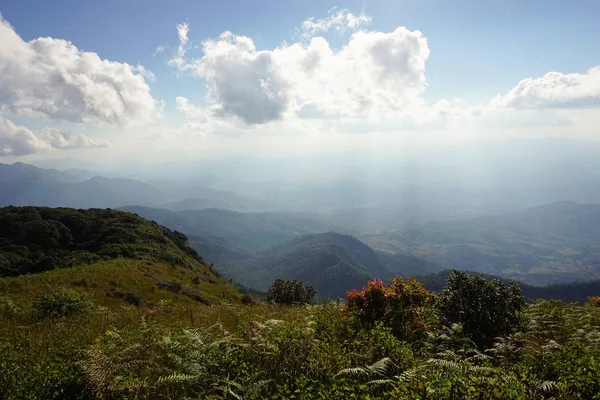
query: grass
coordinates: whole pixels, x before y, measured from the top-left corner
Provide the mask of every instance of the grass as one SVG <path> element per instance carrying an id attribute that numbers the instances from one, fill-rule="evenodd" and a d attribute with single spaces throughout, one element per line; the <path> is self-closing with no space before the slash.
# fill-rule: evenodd
<path id="1" fill-rule="evenodd" d="M 212 276 L 148 261 L 116 260 L 67 270 L 55 270 L 36 275 L 0 279 L 0 399 L 178 399 L 191 398 L 214 399 L 453 399 L 600 399 L 600 308 L 549 301 L 542 301 L 527 305 L 520 316 L 520 329 L 502 338 L 491 349 L 477 349 L 459 326 L 445 327 L 435 321 L 406 337 L 381 324 L 366 326 L 346 309 L 346 302 L 293 307 L 280 306 L 258 302 L 251 305 L 241 304 L 239 293 L 221 284 Z M 35 317 L 36 298 L 63 291 L 76 293 L 91 300 L 93 308 L 63 317 Z M 125 292 L 134 292 L 144 299 L 139 306 L 130 305 L 122 297 L 105 296 L 112 288 Z M 210 304 L 193 300 L 184 290 L 190 290 L 210 300 Z M 177 282 L 181 285 L 159 287 L 161 282 Z"/>
<path id="2" fill-rule="evenodd" d="M 201 296 L 211 303 L 226 301 L 238 302 L 242 295 L 233 287 L 224 283 L 222 279 L 207 270 L 185 269 L 154 261 L 122 259 L 124 260 L 112 260 L 89 265 L 65 269 L 58 269 L 39 274 L 4 278 L 0 279 L 0 297 L 6 297 L 18 304 L 29 305 L 37 297 L 59 287 L 66 287 L 92 297 L 95 304 L 105 306 L 118 306 L 123 304 L 122 299 L 105 295 L 113 288 L 126 292 L 134 293 L 142 298 L 145 307 L 153 307 L 162 302 L 175 301 L 179 303 L 184 302 L 188 298 L 189 302 L 193 302 L 189 295 Z M 160 284 L 178 282 L 182 285 L 182 289 L 178 294 Z"/>

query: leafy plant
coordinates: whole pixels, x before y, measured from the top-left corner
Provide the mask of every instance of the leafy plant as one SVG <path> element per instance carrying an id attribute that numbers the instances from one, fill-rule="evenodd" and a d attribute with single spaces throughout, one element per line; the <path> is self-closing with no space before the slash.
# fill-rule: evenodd
<path id="1" fill-rule="evenodd" d="M 288 280 L 278 279 L 273 281 L 268 290 L 267 295 L 267 301 L 271 301 L 278 304 L 289 305 L 303 305 L 311 302 L 317 292 L 313 286 L 306 285 L 302 282 L 294 280 Z"/>
<path id="2" fill-rule="evenodd" d="M 519 287 L 515 284 L 507 284 L 497 280 L 489 281 L 480 276 L 471 276 L 461 271 L 453 271 L 446 286 L 440 294 L 436 302 L 436 308 L 442 323 L 449 326 L 454 323 L 460 323 L 465 334 L 469 336 L 479 347 L 490 347 L 497 337 L 509 334 L 519 327 L 519 313 L 523 307 L 524 301 Z"/>
<path id="3" fill-rule="evenodd" d="M 430 299 L 430 295 L 421 284 L 413 278 L 406 280 L 397 276 L 388 288 L 379 280 L 370 280 L 362 290 L 352 290 L 347 293 L 347 308 L 362 324 L 368 327 L 372 327 L 381 322 L 392 329 L 396 334 L 407 339 L 412 336 L 415 330 L 426 327 L 422 319 L 425 314 L 425 307 Z"/>
<path id="4" fill-rule="evenodd" d="M 88 297 L 70 289 L 60 288 L 50 293 L 40 296 L 35 299 L 32 309 L 33 315 L 38 318 L 53 317 L 63 317 L 71 315 L 83 313 L 91 309 L 93 305 L 92 301 Z"/>

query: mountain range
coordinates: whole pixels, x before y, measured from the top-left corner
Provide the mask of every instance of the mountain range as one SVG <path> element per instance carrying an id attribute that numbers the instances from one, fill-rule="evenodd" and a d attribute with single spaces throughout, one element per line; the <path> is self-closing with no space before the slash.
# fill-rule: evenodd
<path id="1" fill-rule="evenodd" d="M 361 237 L 366 243 L 377 249 L 409 252 L 418 256 L 444 263 L 447 267 L 483 272 L 538 285 L 595 279 L 600 279 L 600 205 L 569 202 L 558 202 L 513 213 L 454 221 L 432 222 L 401 231 Z"/>
<path id="2" fill-rule="evenodd" d="M 276 207 L 273 202 L 232 192 L 180 181 L 156 180 L 140 181 L 121 178 L 106 178 L 85 170 L 69 170 L 45 169 L 22 163 L 9 164 L 0 164 L 0 205 L 27 205 L 84 208 L 118 208 L 132 212 L 184 233 L 209 256 L 209 260 L 237 280 L 253 284 L 257 288 L 264 288 L 264 282 L 275 277 L 301 277 L 315 283 L 325 294 L 339 294 L 340 289 L 326 291 L 324 281 L 333 282 L 338 275 L 350 282 L 366 276 L 385 278 L 392 274 L 421 275 L 451 268 L 470 270 L 539 285 L 600 279 L 600 205 L 562 201 L 515 212 L 467 217 L 463 211 L 452 216 L 449 204 L 436 210 L 431 199 L 424 205 L 414 205 L 401 201 L 397 205 L 390 198 L 386 207 L 346 207 L 340 198 L 340 208 L 322 212 L 273 211 Z M 357 258 L 351 250 L 365 245 L 377 256 L 368 262 Z M 307 251 L 319 268 L 310 269 L 304 256 Z M 285 263 L 296 267 L 284 267 L 281 262 L 295 258 L 302 261 Z M 327 235 L 311 236 L 336 231 L 340 236 Z M 348 234 L 360 243 L 349 244 Z M 352 185 L 341 191 L 349 195 Z"/>
<path id="3" fill-rule="evenodd" d="M 234 210 L 249 211 L 257 211 L 266 208 L 262 201 L 225 191 L 218 190 L 191 183 L 186 183 L 158 181 L 149 183 L 131 179 L 102 177 L 86 170 L 72 169 L 61 171 L 54 169 L 45 169 L 19 162 L 12 164 L 0 164 L 0 206 L 14 205 L 19 206 L 31 205 L 36 206 L 88 208 L 92 207 L 105 208 L 116 208 L 134 204 L 174 209 L 200 209 L 217 206 Z"/>
<path id="4" fill-rule="evenodd" d="M 343 297 L 346 291 L 352 288 L 361 287 L 371 278 L 389 280 L 398 275 L 422 275 L 443 270 L 443 265 L 408 256 L 389 254 L 375 251 L 354 237 L 333 232 L 315 234 L 302 235 L 276 245 L 266 250 L 255 252 L 246 250 L 225 242 L 191 237 L 190 244 L 219 270 L 238 281 L 245 286 L 260 290 L 266 290 L 272 280 L 280 278 L 301 280 L 314 286 L 322 297 Z"/>

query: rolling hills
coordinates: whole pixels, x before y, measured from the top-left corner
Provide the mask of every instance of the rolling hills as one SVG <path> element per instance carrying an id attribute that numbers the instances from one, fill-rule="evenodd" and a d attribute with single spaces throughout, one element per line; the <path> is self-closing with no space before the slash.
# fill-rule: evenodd
<path id="1" fill-rule="evenodd" d="M 327 297 L 343 297 L 346 291 L 361 286 L 371 278 L 388 280 L 398 275 L 422 275 L 443 270 L 442 265 L 405 255 L 377 252 L 354 237 L 333 232 L 301 235 L 280 243 L 262 251 L 251 251 L 235 245 L 221 238 L 190 237 L 190 244 L 218 269 L 228 276 L 246 286 L 259 290 L 266 290 L 271 281 L 278 278 L 300 280 L 315 286 L 320 296 Z"/>
<path id="2" fill-rule="evenodd" d="M 488 273 L 537 285 L 600 279 L 600 205 L 569 202 L 559 202 L 529 209 L 521 212 L 453 221 L 432 222 L 400 231 L 369 235 L 360 238 L 375 249 L 402 251 L 433 261 L 442 262 L 449 267 Z"/>
<path id="3" fill-rule="evenodd" d="M 331 231 L 332 227 L 327 223 L 320 220 L 318 214 L 308 213 L 275 212 L 261 213 L 244 213 L 221 209 L 187 210 L 178 212 L 155 208 L 134 206 L 119 208 L 136 214 L 182 232 L 189 236 L 206 236 L 221 237 L 238 246 L 257 251 L 265 250 L 274 245 L 298 235 Z"/>

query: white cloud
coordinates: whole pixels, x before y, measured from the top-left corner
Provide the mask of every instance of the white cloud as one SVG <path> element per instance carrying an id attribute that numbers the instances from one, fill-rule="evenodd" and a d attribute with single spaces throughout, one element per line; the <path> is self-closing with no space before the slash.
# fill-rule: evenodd
<path id="1" fill-rule="evenodd" d="M 185 123 L 183 130 L 214 134 L 223 132 L 273 134 L 333 134 L 357 132 L 396 132 L 409 130 L 460 131 L 464 128 L 487 131 L 493 128 L 554 127 L 573 123 L 577 119 L 556 110 L 600 106 L 600 66 L 581 74 L 549 73 L 540 78 L 526 78 L 507 93 L 477 104 L 469 104 L 461 99 L 443 99 L 429 104 L 423 96 L 427 88 L 426 63 L 430 54 L 427 40 L 421 32 L 400 26 L 389 32 L 366 30 L 371 21 L 370 16 L 353 14 L 346 10 L 332 10 L 326 18 L 305 20 L 299 30 L 300 39 L 271 48 L 258 49 L 251 38 L 226 31 L 217 38 L 204 41 L 201 46 L 202 54 L 196 58 L 187 58 L 187 51 L 191 45 L 188 36 L 190 27 L 185 23 L 177 26 L 180 43 L 170 63 L 179 70 L 200 77 L 207 87 L 205 107 L 194 106 L 185 97 L 176 98 L 177 108 L 193 121 Z M 319 33 L 328 32 L 349 33 L 340 47 L 334 47 Z"/>
<path id="2" fill-rule="evenodd" d="M 26 42 L 17 34 L 11 25 L 0 16 L 0 85 L 0 100 L 2 112 L 32 117 L 40 117 L 77 122 L 104 122 L 121 126 L 133 122 L 150 120 L 157 109 L 157 103 L 151 95 L 146 79 L 153 80 L 153 75 L 142 67 L 135 67 L 128 64 L 101 59 L 96 53 L 81 51 L 69 41 L 45 37 Z"/>
<path id="3" fill-rule="evenodd" d="M 177 24 L 177 29 L 179 41 L 179 45 L 174 58 L 168 61 L 169 65 L 174 66 L 180 69 L 187 69 L 187 66 L 185 57 L 188 47 L 188 38 L 189 26 L 187 23 Z M 159 47 L 164 50 L 164 47 L 160 46 Z"/>
<path id="4" fill-rule="evenodd" d="M 152 54 L 154 56 L 156 56 L 164 52 L 166 48 L 162 45 L 158 45 L 160 46 L 157 46 Z"/>
<path id="5" fill-rule="evenodd" d="M 586 73 L 573 73 L 565 74 L 558 72 L 550 72 L 539 78 L 528 78 L 522 80 L 506 94 L 499 96 L 492 100 L 492 104 L 497 107 L 505 107 L 523 109 L 556 108 L 600 107 L 600 66 L 588 70 Z"/>
<path id="6" fill-rule="evenodd" d="M 108 147 L 107 143 L 95 141 L 83 134 L 72 137 L 62 132 L 55 128 L 44 128 L 37 130 L 31 130 L 23 126 L 14 124 L 13 122 L 0 116 L 0 156 L 17 156 L 60 149 L 90 148 L 99 147 Z"/>
<path id="7" fill-rule="evenodd" d="M 340 33 L 344 33 L 348 31 L 358 30 L 360 27 L 370 25 L 373 17 L 363 14 L 356 15 L 345 9 L 337 10 L 334 7 L 328 14 L 330 15 L 326 18 L 318 19 L 312 17 L 302 22 L 301 29 L 302 35 L 305 37 L 314 35 L 321 32 L 326 32 L 333 29 Z"/>
<path id="8" fill-rule="evenodd" d="M 399 27 L 391 32 L 359 31 L 352 34 L 345 46 L 338 50 L 332 49 L 323 37 L 312 38 L 308 44 L 300 43 L 281 46 L 271 50 L 257 50 L 252 39 L 225 31 L 217 40 L 208 40 L 203 43 L 203 56 L 190 60 L 185 60 L 185 51 L 187 44 L 187 25 L 181 34 L 181 24 L 179 28 L 181 43 L 175 57 L 169 62 L 183 71 L 188 70 L 205 80 L 208 87 L 207 101 L 213 115 L 222 117 L 233 116 L 238 117 L 248 124 L 260 124 L 281 119 L 285 116 L 308 110 L 330 117 L 356 116 L 371 116 L 381 113 L 410 113 L 423 105 L 422 95 L 426 87 L 425 65 L 429 52 L 427 41 L 421 32 Z"/>

